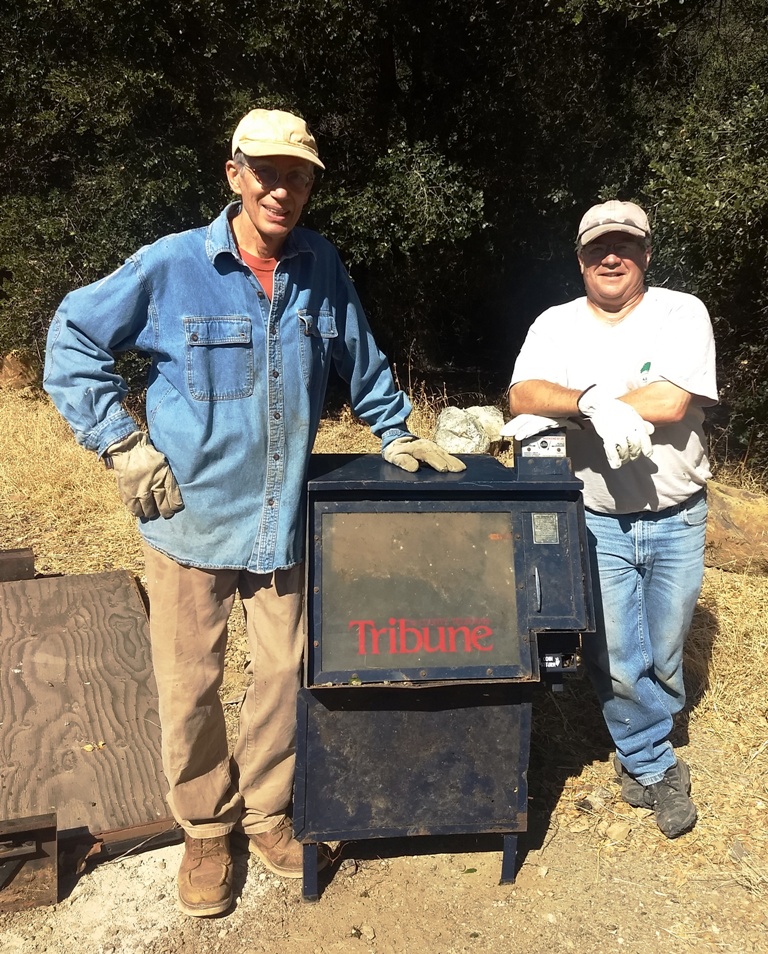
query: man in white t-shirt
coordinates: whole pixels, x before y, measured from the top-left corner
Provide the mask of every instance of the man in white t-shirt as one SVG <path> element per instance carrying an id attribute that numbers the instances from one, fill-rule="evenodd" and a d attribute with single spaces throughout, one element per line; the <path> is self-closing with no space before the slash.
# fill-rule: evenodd
<path id="1" fill-rule="evenodd" d="M 651 254 L 649 222 L 644 211 L 633 203 L 612 200 L 589 209 L 580 222 L 577 253 L 587 296 L 546 310 L 532 325 L 515 364 L 509 395 L 512 418 L 504 432 L 519 439 L 568 423 L 568 448 L 575 472 L 584 483 L 584 501 L 596 591 L 597 633 L 584 639 L 584 653 L 617 754 L 614 764 L 622 782 L 622 797 L 634 806 L 653 808 L 659 829 L 672 839 L 694 826 L 697 811 L 690 797 L 690 772 L 669 743 L 674 719 L 685 703 L 682 667 L 684 641 L 701 588 L 707 507 L 705 482 L 710 475 L 703 432 L 703 407 L 717 403 L 714 336 L 705 305 L 692 295 L 644 285 Z"/>

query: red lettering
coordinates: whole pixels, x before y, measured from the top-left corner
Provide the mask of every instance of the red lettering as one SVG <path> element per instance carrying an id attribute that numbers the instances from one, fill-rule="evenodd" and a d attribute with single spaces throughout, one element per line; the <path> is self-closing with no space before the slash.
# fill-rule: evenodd
<path id="1" fill-rule="evenodd" d="M 371 644 L 370 653 L 376 655 L 380 653 L 379 644 L 379 639 L 383 634 L 388 634 L 390 639 L 390 653 L 397 651 L 395 647 L 395 634 L 393 629 L 388 629 L 385 627 L 378 629 L 375 626 L 373 620 L 354 620 L 349 623 L 348 629 L 357 627 L 358 649 L 358 655 L 367 655 L 366 627 L 370 627 Z"/>
<path id="2" fill-rule="evenodd" d="M 447 652 L 445 637 L 445 628 L 442 626 L 438 626 L 438 644 L 435 646 L 430 645 L 430 631 L 429 627 L 424 627 L 424 648 L 425 652 Z"/>
<path id="3" fill-rule="evenodd" d="M 416 621 L 405 618 L 390 618 L 387 626 L 377 628 L 373 619 L 350 620 L 348 627 L 357 639 L 358 655 L 378 655 L 382 652 L 381 641 L 386 640 L 389 646 L 382 651 L 391 655 L 400 654 L 415 654 L 420 652 L 454 654 L 458 652 L 485 652 L 493 650 L 493 629 L 487 625 L 473 625 L 433 626 L 435 620 L 428 621 L 427 625 L 417 626 Z M 478 623 L 477 619 L 468 622 Z"/>
<path id="4" fill-rule="evenodd" d="M 398 621 L 393 618 L 388 619 L 389 627 L 388 631 L 389 637 L 389 650 L 390 654 L 395 654 L 398 652 L 397 643 L 397 625 Z"/>
<path id="5" fill-rule="evenodd" d="M 480 625 L 475 627 L 471 633 L 471 641 L 473 649 L 480 651 L 489 651 L 493 649 L 493 644 L 487 645 L 480 645 L 480 640 L 487 640 L 488 638 L 493 636 L 493 630 L 489 627 Z"/>
<path id="6" fill-rule="evenodd" d="M 459 626 L 457 627 L 449 627 L 449 636 L 452 648 L 452 652 L 456 652 L 456 637 L 463 635 L 464 637 L 464 652 L 471 652 L 471 646 L 468 626 Z"/>
<path id="7" fill-rule="evenodd" d="M 422 647 L 425 633 L 429 632 L 426 626 L 424 630 L 414 627 L 406 626 L 406 619 L 399 619 L 400 653 L 405 653 L 410 654 L 419 652 Z M 408 648 L 408 633 L 413 634 L 415 641 L 413 648 Z"/>
<path id="8" fill-rule="evenodd" d="M 374 620 L 354 620 L 349 623 L 348 629 L 358 628 L 358 655 L 366 655 L 365 627 L 370 626 L 373 630 L 374 626 Z"/>
<path id="9" fill-rule="evenodd" d="M 387 627 L 384 627 L 380 629 L 374 629 L 372 632 L 372 654 L 379 654 L 379 637 L 388 633 Z M 392 650 L 391 631 L 390 633 L 390 653 Z"/>

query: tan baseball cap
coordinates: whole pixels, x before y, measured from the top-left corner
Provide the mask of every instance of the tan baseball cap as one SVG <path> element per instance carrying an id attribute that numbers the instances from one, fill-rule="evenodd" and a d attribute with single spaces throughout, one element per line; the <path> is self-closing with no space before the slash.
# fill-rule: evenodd
<path id="1" fill-rule="evenodd" d="M 579 245 L 586 245 L 604 234 L 617 231 L 644 238 L 650 238 L 651 231 L 646 213 L 637 204 L 616 200 L 610 200 L 604 203 L 596 205 L 590 208 L 583 217 L 579 225 L 578 238 Z"/>
<path id="2" fill-rule="evenodd" d="M 317 143 L 303 119 L 287 112 L 278 110 L 254 109 L 245 115 L 238 124 L 232 139 L 232 156 L 238 149 L 244 154 L 251 157 L 270 156 L 294 156 L 308 161 L 322 169 L 326 169 L 318 155 Z"/>

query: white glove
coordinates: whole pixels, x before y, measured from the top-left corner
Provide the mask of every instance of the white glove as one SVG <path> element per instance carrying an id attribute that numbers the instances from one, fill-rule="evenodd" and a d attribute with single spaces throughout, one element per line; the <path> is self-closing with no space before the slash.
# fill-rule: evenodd
<path id="1" fill-rule="evenodd" d="M 654 425 L 646 421 L 628 404 L 608 394 L 598 385 L 593 385 L 581 394 L 576 404 L 583 415 L 590 419 L 595 430 L 602 440 L 609 465 L 612 469 L 618 469 L 625 463 L 642 455 L 651 458 L 653 451 L 650 435 L 655 431 Z"/>
<path id="2" fill-rule="evenodd" d="M 390 443 L 383 449 L 382 454 L 385 460 L 409 472 L 414 472 L 418 470 L 420 461 L 426 464 L 439 472 L 460 472 L 466 469 L 466 465 L 457 458 L 449 454 L 433 441 L 410 436 L 396 439 Z"/>
<path id="3" fill-rule="evenodd" d="M 499 434 L 520 441 L 552 429 L 582 429 L 578 423 L 567 418 L 561 418 L 557 419 L 545 416 L 530 414 L 521 414 L 516 416 L 502 426 Z"/>
<path id="4" fill-rule="evenodd" d="M 175 478 L 165 457 L 150 442 L 144 432 L 136 431 L 109 446 L 104 456 L 106 466 L 115 470 L 120 497 L 134 516 L 150 519 L 160 516 L 166 519 L 185 507 Z"/>

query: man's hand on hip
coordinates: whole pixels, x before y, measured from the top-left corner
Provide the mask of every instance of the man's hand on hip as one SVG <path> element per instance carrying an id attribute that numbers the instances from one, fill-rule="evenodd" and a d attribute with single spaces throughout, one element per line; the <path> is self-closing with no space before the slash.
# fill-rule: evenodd
<path id="1" fill-rule="evenodd" d="M 146 434 L 140 431 L 136 431 L 109 446 L 104 456 L 106 465 L 115 471 L 119 493 L 124 503 L 134 516 L 150 519 L 160 516 L 167 519 L 184 507 L 179 487 L 166 459 L 151 443 Z"/>
<path id="2" fill-rule="evenodd" d="M 418 470 L 421 462 L 442 473 L 447 472 L 459 472 L 466 469 L 466 465 L 461 461 L 448 453 L 431 440 L 412 437 L 403 437 L 393 441 L 383 449 L 382 454 L 385 460 L 409 472 L 414 472 Z"/>
<path id="3" fill-rule="evenodd" d="M 595 430 L 602 440 L 609 465 L 612 469 L 618 469 L 625 463 L 642 455 L 650 458 L 654 450 L 649 436 L 655 431 L 654 425 L 646 421 L 627 403 L 606 394 L 598 384 L 586 390 L 578 399 L 578 408 L 584 416 L 590 419 Z"/>

